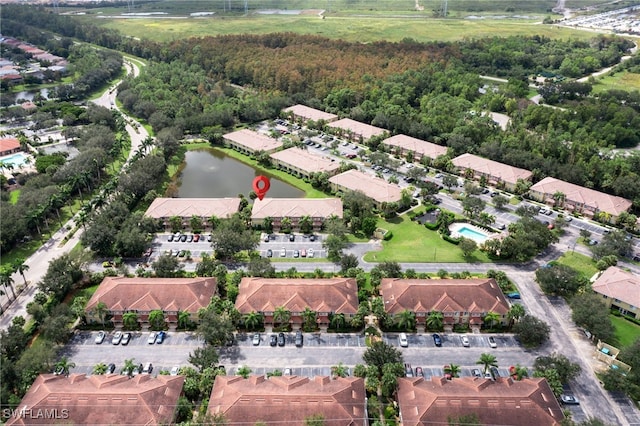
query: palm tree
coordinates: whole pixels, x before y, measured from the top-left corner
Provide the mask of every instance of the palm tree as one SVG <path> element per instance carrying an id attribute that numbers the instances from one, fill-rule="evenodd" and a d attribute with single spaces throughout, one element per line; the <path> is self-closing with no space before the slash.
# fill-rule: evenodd
<path id="1" fill-rule="evenodd" d="M 55 365 L 56 370 L 61 370 L 62 374 L 66 376 L 69 376 L 70 369 L 75 368 L 76 364 L 68 361 L 67 357 L 62 357 L 60 361 Z"/>
<path id="2" fill-rule="evenodd" d="M 429 329 L 432 330 L 438 331 L 442 329 L 444 321 L 444 317 L 442 313 L 437 311 L 431 311 L 428 316 L 426 320 L 426 324 Z"/>
<path id="3" fill-rule="evenodd" d="M 414 329 L 416 320 L 415 319 L 415 314 L 409 310 L 406 309 L 399 313 L 396 321 L 399 328 L 404 330 L 409 331 Z"/>
<path id="4" fill-rule="evenodd" d="M 349 375 L 349 369 L 341 362 L 337 365 L 335 365 L 331 367 L 331 375 L 333 378 L 340 377 L 348 377 Z"/>
<path id="5" fill-rule="evenodd" d="M 253 330 L 259 326 L 263 320 L 262 315 L 254 311 L 252 311 L 245 315 L 244 320 L 245 325 L 249 330 Z"/>
<path id="6" fill-rule="evenodd" d="M 148 321 L 152 329 L 156 330 L 160 330 L 164 328 L 165 324 L 165 319 L 164 314 L 162 310 L 152 310 L 149 314 Z"/>
<path id="7" fill-rule="evenodd" d="M 76 317 L 81 318 L 84 322 L 85 318 L 85 307 L 87 303 L 87 298 L 83 296 L 77 296 L 73 301 L 72 303 L 71 310 Z"/>
<path id="8" fill-rule="evenodd" d="M 496 218 L 492 215 L 486 212 L 481 212 L 478 218 L 478 220 L 481 224 L 486 225 L 490 225 L 495 222 Z"/>
<path id="9" fill-rule="evenodd" d="M 9 265 L 3 265 L 0 269 L 0 284 L 6 288 L 10 288 L 13 296 L 14 301 L 16 297 L 13 287 L 14 281 L 12 275 L 14 272 L 13 268 Z"/>
<path id="10" fill-rule="evenodd" d="M 527 368 L 523 367 L 518 364 L 515 366 L 511 366 L 509 369 L 509 373 L 515 380 L 519 381 L 529 376 L 529 374 Z"/>
<path id="11" fill-rule="evenodd" d="M 169 221 L 172 231 L 175 232 L 180 231 L 182 228 L 182 218 L 179 216 L 170 216 Z"/>
<path id="12" fill-rule="evenodd" d="M 124 327 L 130 330 L 137 328 L 138 324 L 138 316 L 136 312 L 126 312 L 123 316 L 122 318 Z"/>
<path id="13" fill-rule="evenodd" d="M 262 226 L 263 230 L 268 233 L 271 233 L 273 230 L 273 218 L 271 217 L 266 217 L 263 219 Z"/>
<path id="14" fill-rule="evenodd" d="M 459 376 L 460 370 L 460 366 L 455 364 L 448 364 L 450 365 L 445 365 L 444 369 L 444 373 L 449 375 L 451 379 L 452 378 L 458 378 Z"/>
<path id="15" fill-rule="evenodd" d="M 186 329 L 188 328 L 191 321 L 191 317 L 189 312 L 185 311 L 179 311 L 178 316 L 178 327 L 182 329 Z"/>
<path id="16" fill-rule="evenodd" d="M 312 331 L 316 329 L 317 313 L 309 308 L 310 307 L 305 307 L 305 309 L 302 315 L 305 329 L 309 331 Z"/>
<path id="17" fill-rule="evenodd" d="M 483 366 L 483 373 L 487 374 L 486 373 L 489 369 L 491 367 L 498 367 L 497 360 L 495 356 L 491 354 L 487 353 L 482 353 L 479 360 L 475 363 Z"/>
<path id="18" fill-rule="evenodd" d="M 337 331 L 341 329 L 345 324 L 346 323 L 345 316 L 343 313 L 336 313 L 338 314 L 333 314 L 330 323 L 336 330 Z"/>
<path id="19" fill-rule="evenodd" d="M 214 215 L 215 216 L 211 216 L 208 220 L 208 222 L 212 230 L 216 229 L 220 223 L 220 219 Z"/>
<path id="20" fill-rule="evenodd" d="M 12 264 L 15 271 L 19 273 L 22 277 L 24 281 L 26 287 L 27 283 L 24 273 L 29 270 L 29 266 L 25 264 L 25 259 L 23 258 L 18 258 L 14 260 L 13 264 Z"/>
<path id="21" fill-rule="evenodd" d="M 566 198 L 566 196 L 563 192 L 559 191 L 556 191 L 553 195 L 554 203 L 555 201 L 555 206 L 560 207 L 563 205 Z"/>
<path id="22" fill-rule="evenodd" d="M 106 303 L 99 301 L 93 310 L 94 315 L 95 315 L 99 318 L 102 323 L 103 327 L 105 326 L 105 322 L 108 311 Z"/>
<path id="23" fill-rule="evenodd" d="M 500 321 L 501 318 L 499 314 L 495 312 L 491 311 L 489 311 L 484 318 L 484 322 L 489 324 L 488 328 L 492 329 L 495 323 Z"/>
<path id="24" fill-rule="evenodd" d="M 309 234 L 312 230 L 312 221 L 310 216 L 309 215 L 305 215 L 300 219 L 299 224 L 300 231 L 304 234 Z"/>
<path id="25" fill-rule="evenodd" d="M 283 306 L 280 306 L 275 309 L 273 316 L 273 321 L 281 326 L 286 323 L 288 324 L 290 320 L 291 316 L 291 312 L 288 310 Z"/>
<path id="26" fill-rule="evenodd" d="M 131 378 L 133 375 L 133 371 L 136 367 L 135 363 L 133 358 L 131 359 L 125 359 L 124 364 L 123 370 L 122 371 Z"/>
<path id="27" fill-rule="evenodd" d="M 516 322 L 518 322 L 520 318 L 522 318 L 525 314 L 526 313 L 524 307 L 520 304 L 513 304 L 507 314 L 511 326 Z"/>
<path id="28" fill-rule="evenodd" d="M 96 365 L 95 365 L 92 371 L 93 374 L 98 375 L 102 375 L 106 374 L 107 369 L 107 365 L 104 363 L 102 362 Z"/>

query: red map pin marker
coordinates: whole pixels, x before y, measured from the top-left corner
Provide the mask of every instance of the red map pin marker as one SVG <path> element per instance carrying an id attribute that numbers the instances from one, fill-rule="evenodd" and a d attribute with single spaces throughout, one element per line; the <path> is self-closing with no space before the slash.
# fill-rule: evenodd
<path id="1" fill-rule="evenodd" d="M 268 191 L 270 187 L 270 182 L 268 178 L 261 175 L 256 177 L 253 181 L 253 187 L 254 191 L 259 199 L 262 200 Z"/>

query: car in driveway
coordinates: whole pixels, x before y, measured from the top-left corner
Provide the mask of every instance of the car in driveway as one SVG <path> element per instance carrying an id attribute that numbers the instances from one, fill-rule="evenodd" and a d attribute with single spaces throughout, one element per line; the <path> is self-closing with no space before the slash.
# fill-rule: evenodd
<path id="1" fill-rule="evenodd" d="M 123 334 L 121 331 L 117 331 L 112 338 L 112 343 L 113 345 L 117 345 L 121 342 Z"/>
<path id="2" fill-rule="evenodd" d="M 488 339 L 489 345 L 492 348 L 497 348 L 497 344 L 495 338 L 492 336 L 491 335 Z"/>
<path id="3" fill-rule="evenodd" d="M 156 336 L 155 343 L 160 344 L 162 344 L 164 341 L 166 337 L 166 332 L 162 331 L 159 331 Z"/>
<path id="4" fill-rule="evenodd" d="M 253 336 L 252 340 L 252 344 L 255 346 L 259 345 L 260 343 L 260 335 L 259 333 L 255 333 Z"/>
<path id="5" fill-rule="evenodd" d="M 277 344 L 277 336 L 276 334 L 272 334 L 270 337 L 270 346 L 275 347 Z"/>
<path id="6" fill-rule="evenodd" d="M 466 335 L 462 335 L 464 336 L 461 336 L 461 342 L 464 347 L 468 347 L 470 346 L 470 342 L 468 337 Z"/>
<path id="7" fill-rule="evenodd" d="M 442 346 L 442 339 L 440 335 L 436 333 L 435 332 L 432 336 L 432 337 L 434 341 L 435 346 L 440 347 Z"/>
<path id="8" fill-rule="evenodd" d="M 103 331 L 99 331 L 94 340 L 94 341 L 96 344 L 100 344 L 104 342 L 106 335 L 107 334 Z"/>
<path id="9" fill-rule="evenodd" d="M 303 345 L 303 335 L 301 331 L 299 330 L 298 330 L 295 335 L 295 340 L 294 340 L 296 348 L 297 347 L 302 347 Z"/>
<path id="10" fill-rule="evenodd" d="M 147 342 L 149 344 L 154 344 L 156 340 L 156 336 L 157 336 L 156 332 L 151 332 L 149 335 Z"/>
<path id="11" fill-rule="evenodd" d="M 131 333 L 127 332 L 123 334 L 121 344 L 124 345 L 128 345 L 131 339 Z"/>
<path id="12" fill-rule="evenodd" d="M 407 335 L 404 333 L 400 333 L 398 337 L 400 347 L 408 347 L 408 342 Z"/>
<path id="13" fill-rule="evenodd" d="M 579 401 L 576 397 L 572 395 L 562 394 L 560 398 L 561 402 L 566 405 L 579 405 Z"/>

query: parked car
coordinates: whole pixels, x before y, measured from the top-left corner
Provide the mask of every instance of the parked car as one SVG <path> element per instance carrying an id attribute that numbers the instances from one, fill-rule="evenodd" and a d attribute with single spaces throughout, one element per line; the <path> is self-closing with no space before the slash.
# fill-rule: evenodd
<path id="1" fill-rule="evenodd" d="M 156 340 L 156 336 L 157 336 L 156 332 L 151 332 L 149 335 L 147 342 L 149 344 L 154 344 Z"/>
<path id="2" fill-rule="evenodd" d="M 264 242 L 269 242 L 270 239 L 269 234 L 265 234 L 265 235 L 263 239 Z"/>
<path id="3" fill-rule="evenodd" d="M 143 369 L 144 368 L 142 363 L 141 362 L 138 366 L 134 367 L 134 368 L 132 371 L 132 375 L 135 376 L 141 373 Z"/>
<path id="4" fill-rule="evenodd" d="M 303 345 L 303 335 L 301 331 L 299 330 L 298 330 L 295 335 L 295 346 L 298 347 L 302 347 Z"/>
<path id="5" fill-rule="evenodd" d="M 193 240 L 194 242 L 198 242 L 200 239 L 200 234 L 195 234 L 193 238 Z"/>
<path id="6" fill-rule="evenodd" d="M 156 336 L 155 343 L 160 344 L 162 344 L 164 340 L 166 337 L 166 332 L 162 331 L 159 331 Z"/>
<path id="7" fill-rule="evenodd" d="M 167 239 L 168 242 L 173 242 L 174 238 L 174 235 L 172 234 L 170 234 Z"/>
<path id="8" fill-rule="evenodd" d="M 280 257 L 286 257 L 286 249 L 283 247 L 280 252 Z"/>
<path id="9" fill-rule="evenodd" d="M 191 243 L 192 241 L 193 243 L 194 238 L 195 237 L 191 234 L 190 233 L 187 237 L 187 242 Z"/>
<path id="10" fill-rule="evenodd" d="M 288 376 L 292 375 L 292 373 L 291 368 L 285 368 L 283 374 L 283 375 Z"/>
<path id="11" fill-rule="evenodd" d="M 273 256 L 273 253 L 271 249 L 268 249 L 266 253 L 266 256 L 270 258 Z"/>
<path id="12" fill-rule="evenodd" d="M 107 367 L 106 372 L 106 374 L 114 374 L 116 367 L 114 363 L 110 363 Z"/>
<path id="13" fill-rule="evenodd" d="M 307 252 L 307 257 L 312 258 L 314 257 L 314 251 L 311 247 Z"/>
<path id="14" fill-rule="evenodd" d="M 111 261 L 105 261 L 101 263 L 104 268 L 110 268 L 115 266 L 115 264 Z"/>
<path id="15" fill-rule="evenodd" d="M 172 376 L 174 376 L 178 375 L 180 368 L 180 366 L 176 365 L 175 367 L 174 365 L 170 371 L 170 375 Z"/>
<path id="16" fill-rule="evenodd" d="M 152 363 L 149 362 L 145 364 L 142 370 L 142 373 L 145 374 L 151 374 L 153 370 L 153 366 Z"/>
<path id="17" fill-rule="evenodd" d="M 563 394 L 560 398 L 562 403 L 568 405 L 579 405 L 579 400 L 575 397 L 576 396 Z"/>
<path id="18" fill-rule="evenodd" d="M 492 366 L 491 368 L 490 366 L 491 375 L 492 373 L 493 378 L 499 378 L 500 376 L 500 375 L 499 371 L 497 367 Z"/>
<path id="19" fill-rule="evenodd" d="M 480 370 L 478 369 L 472 369 L 471 373 L 473 377 L 476 377 L 481 378 L 482 376 L 482 374 Z"/>
<path id="20" fill-rule="evenodd" d="M 278 335 L 277 342 L 278 346 L 282 347 L 285 346 L 286 340 L 285 342 L 285 337 L 284 333 L 280 332 Z"/>
<path id="21" fill-rule="evenodd" d="M 301 249 L 303 250 L 300 250 L 300 256 L 302 257 L 306 257 L 307 255 L 307 253 L 305 249 Z"/>
<path id="22" fill-rule="evenodd" d="M 277 336 L 276 334 L 272 334 L 270 337 L 270 346 L 275 347 L 277 344 Z"/>
<path id="23" fill-rule="evenodd" d="M 117 331 L 112 338 L 112 344 L 114 345 L 119 345 L 122 339 L 122 335 L 123 335 L 121 331 Z"/>
<path id="24" fill-rule="evenodd" d="M 398 337 L 400 347 L 408 347 L 408 342 L 407 335 L 404 333 L 400 333 Z"/>
<path id="25" fill-rule="evenodd" d="M 298 250 L 294 250 L 293 255 L 294 258 L 298 258 L 299 256 L 299 252 Z"/>
<path id="26" fill-rule="evenodd" d="M 470 346 L 470 342 L 468 337 L 466 335 L 462 335 L 464 336 L 461 336 L 461 340 L 462 344 L 464 347 L 468 347 Z"/>
<path id="27" fill-rule="evenodd" d="M 186 242 L 187 240 L 187 236 L 188 235 L 184 234 L 180 236 L 180 241 L 182 242 Z"/>
<path id="28" fill-rule="evenodd" d="M 253 345 L 256 346 L 260 344 L 260 335 L 259 333 L 255 333 L 252 340 Z"/>
<path id="29" fill-rule="evenodd" d="M 62 366 L 56 366 L 54 369 L 53 374 L 56 375 L 62 375 L 64 372 L 64 367 Z"/>
<path id="30" fill-rule="evenodd" d="M 411 364 L 405 364 L 405 376 L 410 378 L 413 377 L 414 377 L 413 372 L 413 368 L 412 370 Z"/>
<path id="31" fill-rule="evenodd" d="M 210 233 L 207 237 L 207 242 L 212 242 L 212 236 Z"/>
<path id="32" fill-rule="evenodd" d="M 520 293 L 516 292 L 512 292 L 507 294 L 507 297 L 513 299 L 521 299 L 521 297 Z"/>
<path id="33" fill-rule="evenodd" d="M 122 345 L 126 345 L 130 342 L 131 338 L 131 333 L 127 332 L 125 334 L 124 332 L 121 343 Z"/>
<path id="34" fill-rule="evenodd" d="M 289 240 L 290 242 L 294 242 L 295 240 L 295 236 L 292 232 L 290 235 L 289 233 Z"/>
<path id="35" fill-rule="evenodd" d="M 312 233 L 309 237 L 309 240 L 312 242 L 314 242 L 316 239 L 315 235 L 313 234 Z"/>
<path id="36" fill-rule="evenodd" d="M 491 335 L 488 339 L 490 347 L 493 348 L 497 348 L 497 344 L 494 337 L 492 336 Z"/>
<path id="37" fill-rule="evenodd" d="M 443 346 L 442 345 L 442 340 L 440 335 L 436 333 L 435 332 L 432 336 L 433 340 L 434 340 L 434 344 L 439 347 Z"/>
<path id="38" fill-rule="evenodd" d="M 422 367 L 416 367 L 415 369 L 415 373 L 416 377 L 424 377 L 424 373 Z"/>
<path id="39" fill-rule="evenodd" d="M 96 344 L 102 344 L 106 336 L 106 333 L 103 331 L 99 331 L 94 341 L 95 341 Z"/>

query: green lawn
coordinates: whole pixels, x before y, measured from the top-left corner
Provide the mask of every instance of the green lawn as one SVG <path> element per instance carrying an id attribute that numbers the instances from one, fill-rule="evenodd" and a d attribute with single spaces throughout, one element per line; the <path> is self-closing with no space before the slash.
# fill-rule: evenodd
<path id="1" fill-rule="evenodd" d="M 9 201 L 10 204 L 15 205 L 17 202 L 19 198 L 21 190 L 20 192 L 19 188 L 18 190 L 14 190 L 10 192 L 10 196 Z"/>
<path id="2" fill-rule="evenodd" d="M 600 93 L 609 90 L 622 90 L 627 91 L 640 90 L 640 74 L 627 72 L 618 72 L 613 75 L 608 75 L 600 77 L 596 79 L 596 84 L 593 85 L 593 93 Z"/>
<path id="3" fill-rule="evenodd" d="M 379 221 L 377 226 L 394 232 L 391 240 L 382 242 L 383 250 L 367 253 L 364 258 L 366 261 L 373 262 L 394 261 L 398 262 L 455 263 L 488 262 L 490 261 L 485 253 L 477 250 L 471 259 L 465 259 L 457 246 L 442 239 L 439 233 L 429 230 L 417 222 L 413 222 L 405 215 L 386 221 Z"/>
<path id="4" fill-rule="evenodd" d="M 590 279 L 598 270 L 595 265 L 595 262 L 589 257 L 585 255 L 579 253 L 571 252 L 565 252 L 556 262 L 563 265 L 568 266 L 581 272 L 585 277 L 585 278 Z"/>
<path id="5" fill-rule="evenodd" d="M 621 348 L 631 345 L 634 341 L 640 338 L 640 326 L 637 325 L 621 317 L 610 315 L 611 320 L 613 325 L 615 329 L 615 335 L 617 342 L 618 347 Z"/>

